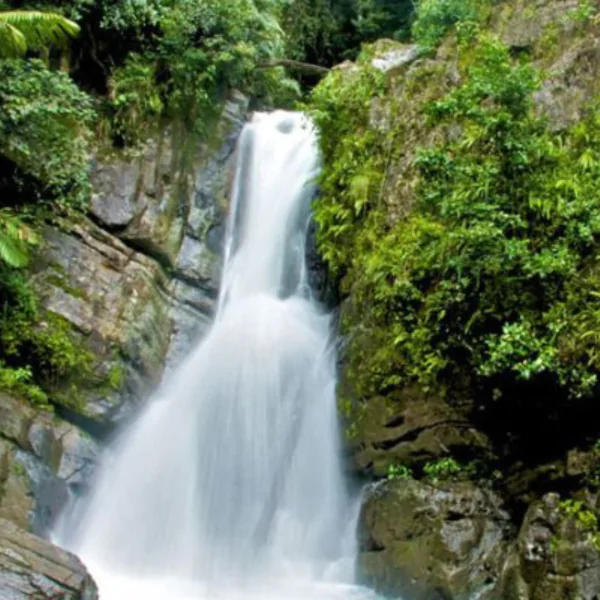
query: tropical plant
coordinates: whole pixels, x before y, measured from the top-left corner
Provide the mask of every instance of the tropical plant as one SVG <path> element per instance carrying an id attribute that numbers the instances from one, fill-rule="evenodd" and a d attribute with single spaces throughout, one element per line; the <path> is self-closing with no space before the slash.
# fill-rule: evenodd
<path id="1" fill-rule="evenodd" d="M 408 467 L 404 465 L 394 464 L 389 464 L 387 472 L 387 480 L 402 480 L 413 479 L 414 475 L 413 471 Z"/>
<path id="2" fill-rule="evenodd" d="M 50 206 L 54 214 L 67 212 L 72 209 L 85 209 L 89 196 L 89 145 L 91 134 L 89 126 L 95 115 L 91 98 L 74 84 L 67 73 L 49 70 L 40 60 L 7 59 L 0 61 L 0 155 L 6 163 L 13 165 L 13 171 L 22 182 L 14 182 L 9 189 L 2 189 L 2 199 L 12 197 L 21 205 L 25 200 Z M 32 193 L 26 198 L 20 191 L 23 186 L 22 181 Z"/>
<path id="3" fill-rule="evenodd" d="M 38 238 L 34 231 L 26 225 L 21 217 L 8 209 L 0 209 L 0 260 L 4 261 L 8 266 L 15 268 L 20 268 L 26 266 L 28 262 L 28 246 L 38 243 Z"/>
<path id="4" fill-rule="evenodd" d="M 440 136 L 438 141 L 409 155 L 416 188 L 409 214 L 392 220 L 384 209 L 381 180 L 388 149 L 406 147 L 406 125 L 401 120 L 388 135 L 390 144 L 379 141 L 372 117 L 378 87 L 361 88 L 369 70 L 335 71 L 320 84 L 313 95 L 313 114 L 320 129 L 325 168 L 315 209 L 321 252 L 342 282 L 343 291 L 352 291 L 352 310 L 345 311 L 341 324 L 348 337 L 348 379 L 360 399 L 390 393 L 398 386 L 417 385 L 424 390 L 454 390 L 456 385 L 468 385 L 479 402 L 487 408 L 502 397 L 524 398 L 533 386 L 551 385 L 557 400 L 587 398 L 597 393 L 600 380 L 600 263 L 597 259 L 600 235 L 600 206 L 596 198 L 600 177 L 600 105 L 592 103 L 581 122 L 556 135 L 534 109 L 533 100 L 541 76 L 524 57 L 515 57 L 501 41 L 481 32 L 471 23 L 456 23 L 461 84 L 436 101 L 420 104 L 426 129 Z M 390 190 L 389 202 L 400 202 Z"/>
<path id="5" fill-rule="evenodd" d="M 40 50 L 52 46 L 65 46 L 70 38 L 79 35 L 80 27 L 74 22 L 57 13 L 28 10 L 0 11 L 0 58 L 12 58 L 24 56 L 28 50 Z"/>

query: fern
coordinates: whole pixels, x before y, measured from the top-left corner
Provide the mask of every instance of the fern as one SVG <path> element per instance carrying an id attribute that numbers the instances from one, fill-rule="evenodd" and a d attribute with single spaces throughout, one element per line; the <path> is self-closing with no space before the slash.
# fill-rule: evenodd
<path id="1" fill-rule="evenodd" d="M 22 57 L 28 50 L 39 50 L 51 46 L 64 47 L 70 38 L 77 36 L 80 30 L 79 25 L 57 13 L 35 11 L 8 11 L 0 13 L 0 58 Z"/>
<path id="2" fill-rule="evenodd" d="M 29 257 L 28 254 L 28 246 L 38 244 L 38 239 L 36 235 L 22 220 L 22 219 L 7 209 L 0 210 L 0 259 L 9 266 L 15 268 L 21 268 L 27 265 Z"/>

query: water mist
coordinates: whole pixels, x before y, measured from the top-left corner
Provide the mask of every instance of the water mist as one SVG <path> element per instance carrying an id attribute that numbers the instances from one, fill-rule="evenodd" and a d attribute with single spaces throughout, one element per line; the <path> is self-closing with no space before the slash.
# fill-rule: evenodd
<path id="1" fill-rule="evenodd" d="M 256 115 L 243 131 L 238 146 L 238 160 L 227 233 L 224 270 L 217 314 L 210 331 L 162 386 L 140 416 L 107 451 L 90 496 L 71 516 L 64 515 L 57 530 L 57 540 L 80 556 L 98 582 L 102 600 L 161 599 L 349 599 L 369 597 L 369 593 L 354 584 L 356 498 L 352 498 L 343 479 L 335 398 L 335 359 L 329 319 L 311 298 L 305 270 L 305 238 L 319 165 L 314 127 L 301 114 L 278 112 Z"/>

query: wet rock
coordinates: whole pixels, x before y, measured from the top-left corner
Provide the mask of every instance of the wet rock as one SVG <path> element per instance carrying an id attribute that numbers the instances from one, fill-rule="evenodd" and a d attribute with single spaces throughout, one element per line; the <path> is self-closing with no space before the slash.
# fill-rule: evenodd
<path id="1" fill-rule="evenodd" d="M 98 598 L 96 586 L 83 565 L 76 557 L 27 532 L 8 521 L 0 519 L 0 596 L 5 600 L 47 599 L 52 600 L 59 598 L 66 600 L 94 600 Z"/>
<path id="2" fill-rule="evenodd" d="M 470 405 L 462 406 L 452 404 L 440 396 L 426 395 L 416 388 L 403 390 L 391 396 L 374 398 L 365 403 L 357 419 L 357 441 L 354 453 L 354 461 L 358 470 L 368 470 L 379 476 L 385 475 L 390 464 L 420 465 L 426 462 L 446 455 L 463 456 L 482 455 L 489 447 L 489 439 L 474 427 L 469 420 Z"/>
<path id="3" fill-rule="evenodd" d="M 205 241 L 198 240 L 190 236 L 185 236 L 176 264 L 178 274 L 186 281 L 191 281 L 197 283 L 213 283 L 218 279 L 219 257 L 207 247 Z"/>
<path id="4" fill-rule="evenodd" d="M 549 494 L 531 505 L 525 516 L 517 541 L 512 545 L 504 567 L 501 580 L 493 591 L 484 596 L 482 600 L 597 600 L 600 596 L 600 553 L 592 535 L 578 522 L 577 517 L 568 517 L 561 511 L 558 494 Z"/>
<path id="5" fill-rule="evenodd" d="M 173 364 L 205 330 L 214 310 L 220 275 L 220 258 L 229 187 L 233 174 L 235 143 L 245 121 L 248 99 L 235 92 L 225 107 L 224 116 L 210 145 L 202 143 L 173 123 L 149 141 L 138 155 L 114 154 L 95 158 L 90 220 L 83 220 L 68 231 L 48 226 L 44 231 L 44 244 L 33 267 L 32 281 L 46 308 L 71 324 L 78 343 L 95 354 L 98 379 L 111 380 L 111 385 L 100 386 L 97 382 L 82 390 L 83 406 L 71 406 L 63 415 L 97 435 L 104 435 L 148 396 L 161 379 L 165 363 Z"/>
<path id="6" fill-rule="evenodd" d="M 372 66 L 384 73 L 392 74 L 401 69 L 418 58 L 420 53 L 419 47 L 414 44 L 402 44 L 389 40 L 378 40 L 374 46 L 373 52 L 375 56 L 371 62 Z"/>
<path id="7" fill-rule="evenodd" d="M 46 308 L 72 324 L 74 333 L 82 344 L 94 354 L 101 375 L 115 368 L 121 375 L 118 390 L 95 387 L 80 390 L 86 401 L 80 411 L 86 416 L 97 420 L 112 423 L 121 416 L 126 404 L 139 402 L 160 379 L 171 332 L 169 313 L 168 279 L 158 264 L 150 258 L 133 250 L 89 221 L 84 221 L 67 233 L 47 226 L 44 231 L 44 247 L 35 263 L 32 281 Z"/>
<path id="8" fill-rule="evenodd" d="M 176 365 L 195 342 L 206 333 L 215 311 L 220 282 L 221 262 L 229 197 L 234 176 L 236 143 L 245 122 L 248 108 L 248 98 L 241 94 L 234 92 L 226 105 L 222 121 L 219 127 L 218 143 L 204 148 L 195 170 L 193 190 L 182 243 L 176 262 L 175 277 L 171 285 L 172 304 L 170 314 L 173 325 L 170 347 L 166 360 L 169 369 Z"/>
<path id="9" fill-rule="evenodd" d="M 99 451 L 97 443 L 74 426 L 65 422 L 46 412 L 37 412 L 25 402 L 0 392 L 0 516 L 40 535 L 47 535 L 56 518 L 67 502 L 70 496 L 84 491 L 92 475 Z"/>
<path id="10" fill-rule="evenodd" d="M 575 41 L 570 48 L 562 53 L 547 69 L 548 75 L 541 88 L 534 97 L 538 112 L 547 117 L 551 128 L 556 131 L 563 130 L 584 118 L 592 102 L 600 90 L 599 78 L 600 68 L 600 41 L 596 38 L 587 38 L 580 41 Z"/>
<path id="11" fill-rule="evenodd" d="M 482 489 L 469 482 L 447 483 L 438 487 L 413 480 L 402 480 L 379 483 L 367 494 L 360 521 L 361 550 L 359 568 L 364 581 L 381 593 L 406 597 L 412 600 L 464 600 L 492 586 L 499 577 L 512 532 L 508 514 L 503 510 L 501 500 L 491 491 Z"/>
<path id="12" fill-rule="evenodd" d="M 85 493 L 95 470 L 100 453 L 100 445 L 86 433 L 71 424 L 64 422 L 59 422 L 54 428 L 59 437 L 61 446 L 61 453 L 56 476 L 65 483 L 71 495 L 81 495 Z"/>
<path id="13" fill-rule="evenodd" d="M 108 229 L 119 228 L 124 228 L 132 221 L 136 213 L 136 196 L 139 168 L 137 164 L 115 159 L 112 162 L 96 161 L 91 177 L 93 189 L 90 205 L 91 215 L 99 222 Z"/>
<path id="14" fill-rule="evenodd" d="M 190 166 L 189 154 L 193 157 L 195 141 L 187 138 L 178 127 L 165 128 L 157 137 L 148 140 L 142 153 L 137 156 L 115 154 L 106 158 L 100 157 L 96 159 L 92 176 L 93 192 L 91 202 L 91 216 L 103 227 L 115 233 L 133 247 L 166 264 L 174 264 L 181 242 L 186 219 L 193 170 Z"/>
<path id="15" fill-rule="evenodd" d="M 306 240 L 306 261 L 307 277 L 310 288 L 318 301 L 324 305 L 327 309 L 332 310 L 339 304 L 339 294 L 337 288 L 337 283 L 330 273 L 327 264 L 318 251 L 316 238 L 317 230 L 317 225 L 312 219 L 309 223 Z"/>

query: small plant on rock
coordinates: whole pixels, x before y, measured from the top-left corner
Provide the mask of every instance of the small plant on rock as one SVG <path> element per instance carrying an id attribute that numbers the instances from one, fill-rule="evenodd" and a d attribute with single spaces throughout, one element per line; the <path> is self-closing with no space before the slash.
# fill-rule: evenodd
<path id="1" fill-rule="evenodd" d="M 431 481 L 436 482 L 442 480 L 454 479 L 462 473 L 464 469 L 456 460 L 450 457 L 446 457 L 426 464 L 424 468 L 424 473 Z"/>
<path id="2" fill-rule="evenodd" d="M 387 480 L 402 480 L 413 479 L 413 471 L 409 468 L 404 465 L 392 464 L 388 466 L 387 475 Z"/>
<path id="3" fill-rule="evenodd" d="M 600 550 L 600 528 L 597 514 L 591 510 L 580 500 L 568 499 L 560 502 L 559 507 L 560 511 L 563 516 L 574 520 L 578 528 L 583 532 L 587 534 L 587 538 L 599 552 Z"/>

